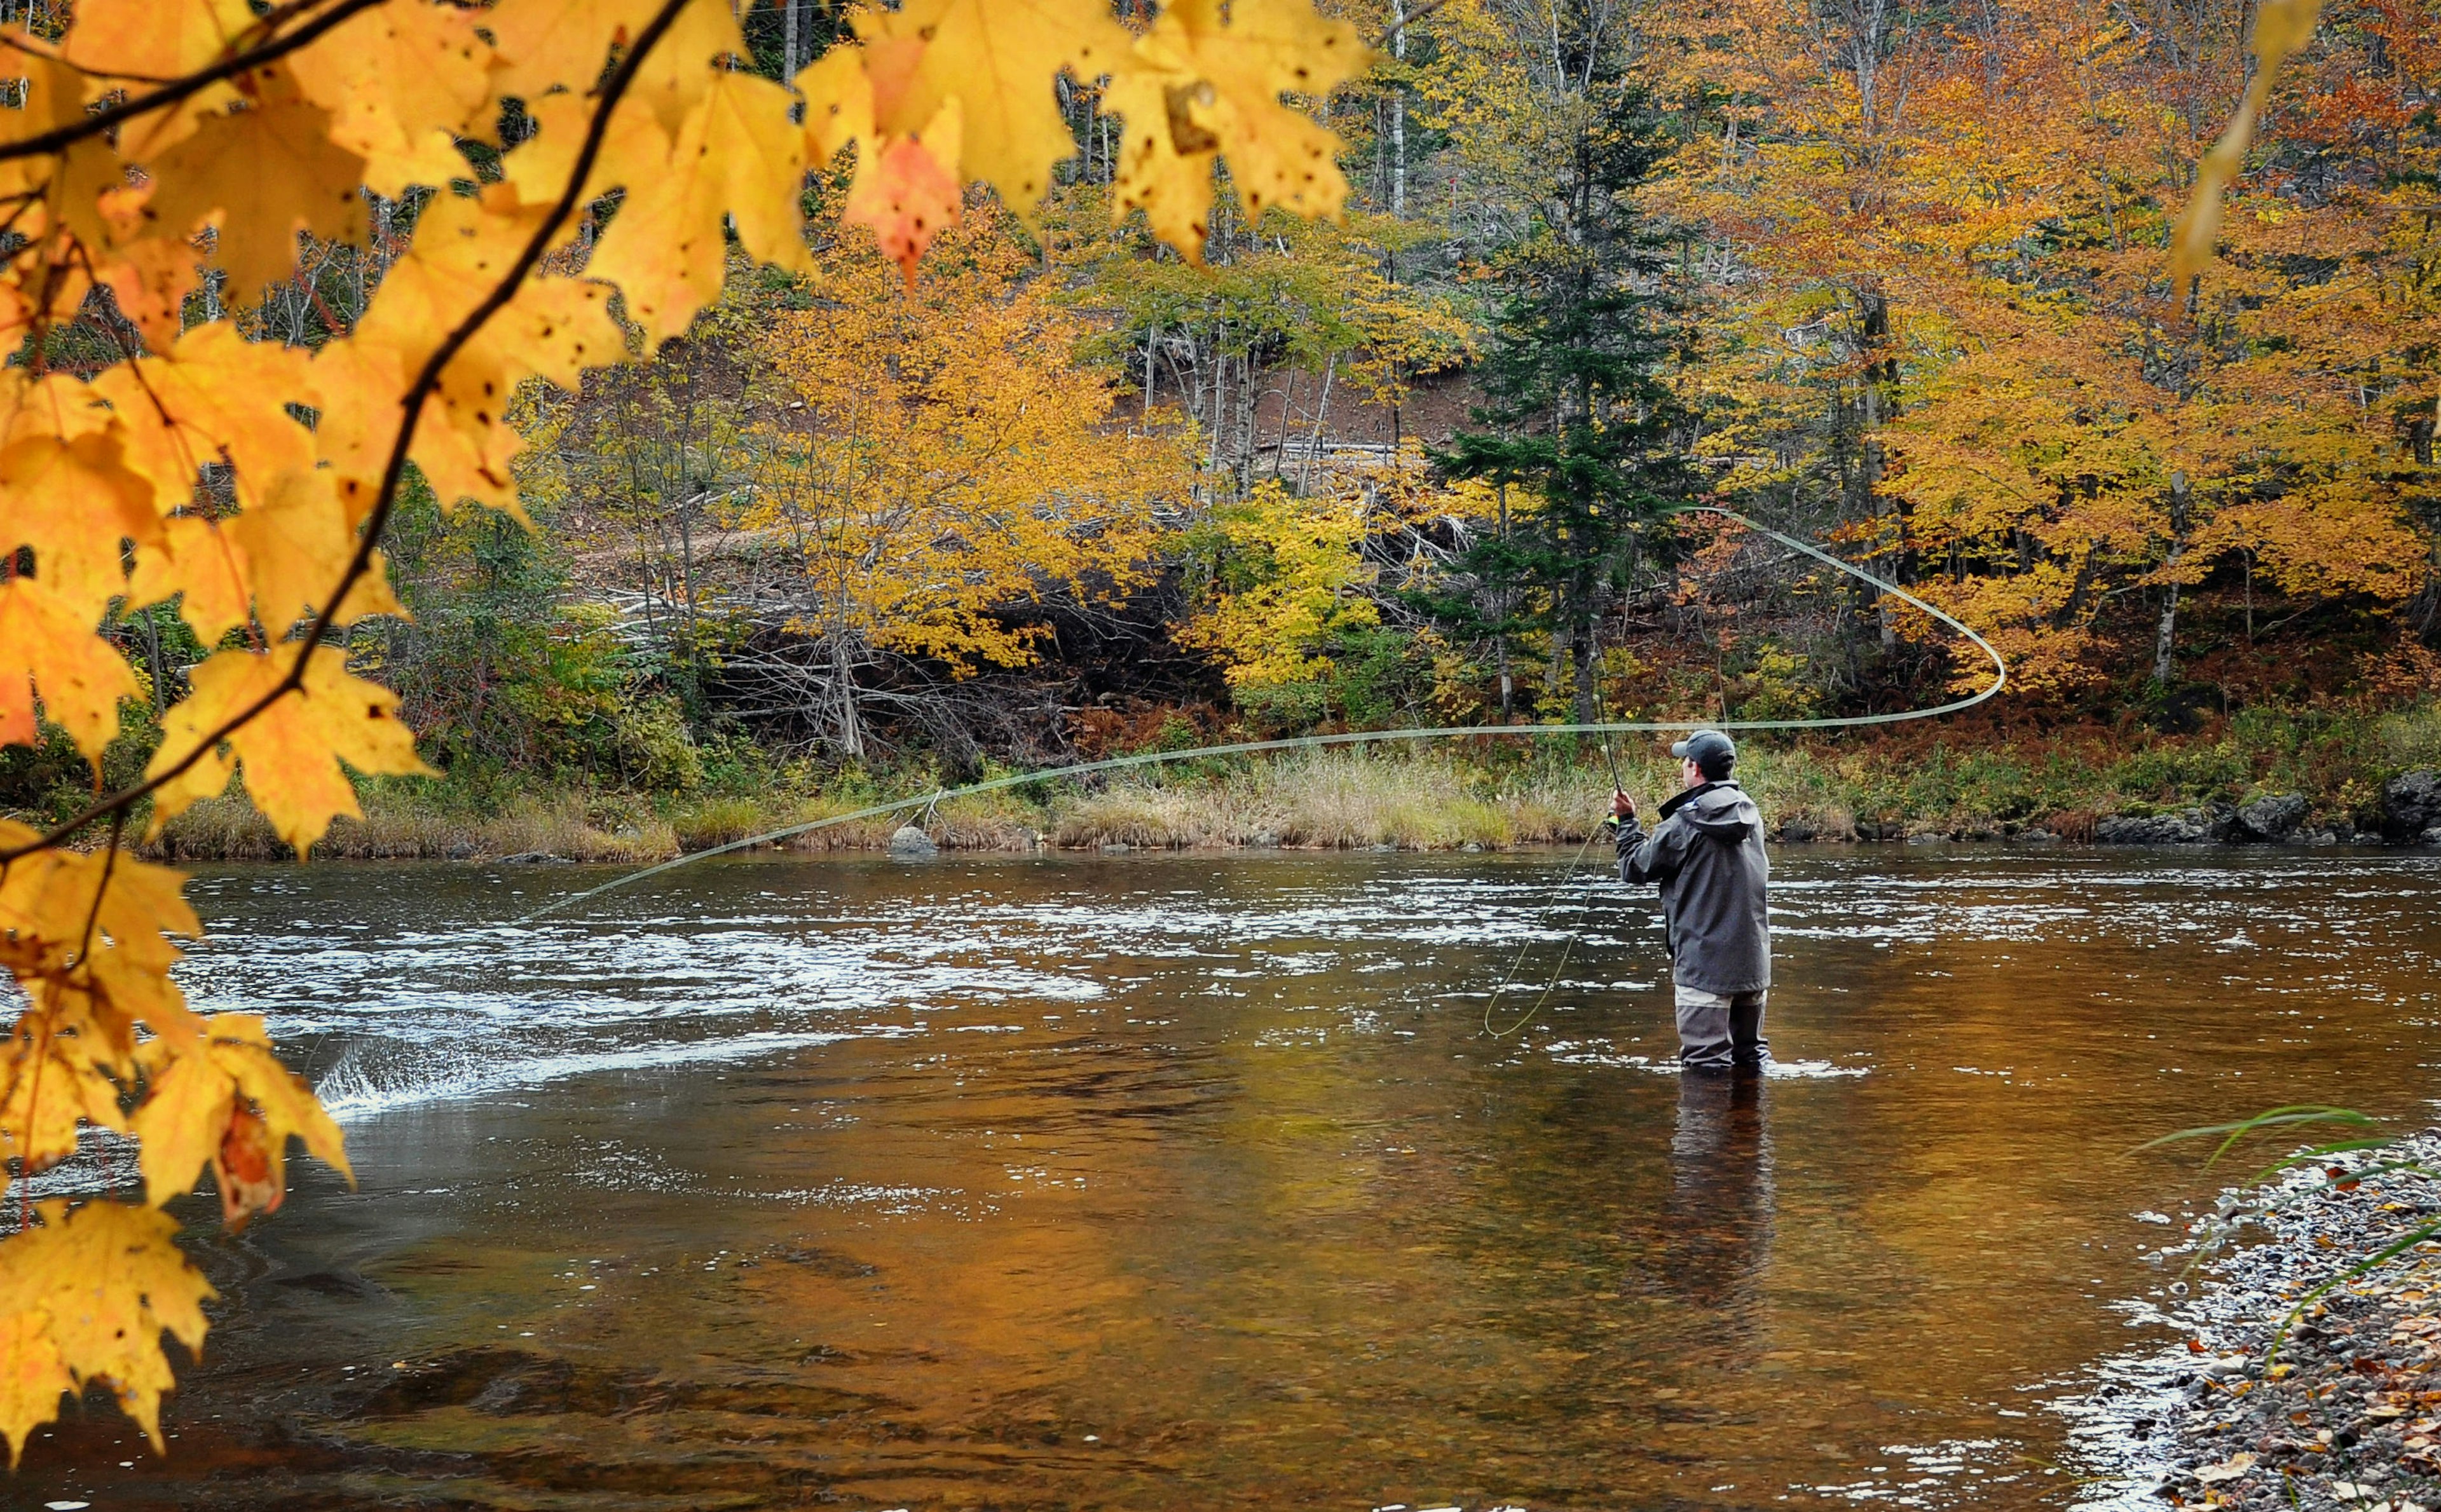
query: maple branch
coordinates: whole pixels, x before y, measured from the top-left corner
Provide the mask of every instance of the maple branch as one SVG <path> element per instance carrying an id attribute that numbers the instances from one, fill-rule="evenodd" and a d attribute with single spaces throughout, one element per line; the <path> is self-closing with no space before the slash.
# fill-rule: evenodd
<path id="1" fill-rule="evenodd" d="M 57 153 L 78 141 L 107 132 L 123 123 L 185 99 L 210 85 L 276 60 L 308 45 L 361 12 L 388 4 L 389 0 L 337 0 L 332 9 L 290 32 L 149 92 L 49 131 L 0 144 L 0 161 Z"/>
<path id="2" fill-rule="evenodd" d="M 1423 5 L 1384 29 L 1375 44 L 1375 47 L 1386 46 L 1406 29 L 1430 17 L 1448 4 L 1448 0 L 1428 0 Z"/>
<path id="3" fill-rule="evenodd" d="M 43 60 L 89 79 L 118 81 L 143 84 L 165 85 L 178 81 L 175 78 L 119 71 L 84 65 L 68 59 L 56 42 L 38 45 L 30 33 L 22 31 L 6 39 L 6 46 Z M 324 0 L 288 0 L 261 15 L 240 35 L 271 34 L 296 15 L 313 9 Z"/>
<path id="4" fill-rule="evenodd" d="M 0 865 L 57 844 L 104 817 L 119 820 L 130 806 L 190 770 L 228 737 L 301 686 L 313 656 L 352 590 L 368 573 L 400 488 L 417 423 L 445 368 L 494 315 L 505 309 L 579 206 L 606 135 L 612 112 L 642 68 L 643 62 L 691 0 L 665 0 L 601 88 L 598 106 L 561 196 L 499 282 L 449 333 L 429 356 L 401 400 L 404 416 L 355 551 L 338 584 L 303 636 L 295 663 L 277 685 L 200 739 L 185 756 L 138 783 L 97 802 L 27 844 L 0 851 Z"/>
<path id="5" fill-rule="evenodd" d="M 107 891 L 114 875 L 125 822 L 124 810 L 113 814 L 110 837 L 106 846 L 101 874 L 97 883 L 94 896 L 81 935 L 75 964 L 84 971 L 89 984 L 92 980 L 90 965 L 96 930 Z"/>

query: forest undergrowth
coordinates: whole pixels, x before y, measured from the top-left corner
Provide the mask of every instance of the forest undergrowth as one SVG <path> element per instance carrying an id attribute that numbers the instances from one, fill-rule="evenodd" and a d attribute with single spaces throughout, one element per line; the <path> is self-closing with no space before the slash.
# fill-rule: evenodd
<path id="1" fill-rule="evenodd" d="M 2308 801 L 2301 832 L 2375 833 L 2382 783 L 2402 771 L 2441 765 L 2441 708 L 2426 705 L 2381 714 L 2239 713 L 2191 735 L 2138 734 L 2093 726 L 2026 734 L 1971 720 L 1919 729 L 1745 743 L 1740 771 L 1782 843 L 1908 839 L 2090 838 L 2097 820 L 2296 793 Z M 1111 780 L 1045 778 L 1040 783 L 841 824 L 778 843 L 796 853 L 880 851 L 906 821 L 949 850 L 1273 848 L 1443 850 L 1578 844 L 1607 812 L 1610 759 L 1596 741 L 1492 737 L 1432 748 L 1333 749 L 1270 757 L 1191 758 L 1167 767 Z M 337 820 L 316 853 L 325 859 L 544 859 L 610 863 L 657 861 L 956 784 L 930 763 L 826 769 L 745 747 L 725 747 L 684 789 L 443 779 L 371 779 L 360 783 L 364 819 Z M 195 805 L 168 825 L 153 851 L 181 861 L 271 861 L 293 854 L 237 794 Z M 1629 739 L 1614 751 L 1624 783 L 1641 800 L 1657 801 L 1675 787 L 1675 765 L 1657 745 Z"/>

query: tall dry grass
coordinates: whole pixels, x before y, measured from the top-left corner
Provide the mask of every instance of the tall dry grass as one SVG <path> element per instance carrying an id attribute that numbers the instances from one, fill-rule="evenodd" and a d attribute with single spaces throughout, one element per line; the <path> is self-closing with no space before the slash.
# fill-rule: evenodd
<path id="1" fill-rule="evenodd" d="M 638 863 L 665 859 L 679 853 L 679 840 L 672 824 L 648 813 L 610 816 L 593 813 L 576 794 L 539 800 L 491 816 L 472 816 L 422 806 L 391 794 L 368 794 L 363 819 L 337 819 L 314 852 L 323 859 L 459 859 L 536 855 L 575 861 Z M 170 821 L 159 837 L 139 849 L 167 860 L 275 860 L 294 854 L 243 797 L 233 795 L 200 801 Z"/>
<path id="2" fill-rule="evenodd" d="M 1112 783 L 1096 791 L 1058 795 L 1051 801 L 1048 837 L 1052 844 L 1073 847 L 1115 843 L 1147 848 L 1267 845 L 1349 849 L 1388 844 L 1417 850 L 1564 842 L 1582 839 L 1608 808 L 1608 780 L 1597 769 L 1538 767 L 1506 778 L 1462 761 L 1417 753 L 1317 750 L 1168 781 L 1154 774 Z"/>

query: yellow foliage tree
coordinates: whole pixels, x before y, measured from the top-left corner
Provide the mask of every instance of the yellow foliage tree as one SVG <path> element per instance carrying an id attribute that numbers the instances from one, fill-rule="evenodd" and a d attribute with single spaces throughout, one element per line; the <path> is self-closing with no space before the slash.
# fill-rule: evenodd
<path id="1" fill-rule="evenodd" d="M 21 1229 L 0 1244 L 0 1425 L 14 1456 L 67 1394 L 102 1382 L 160 1449 L 158 1397 L 172 1384 L 160 1333 L 199 1344 L 208 1286 L 174 1247 L 162 1205 L 212 1167 L 228 1223 L 280 1205 L 289 1140 L 345 1170 L 340 1136 L 303 1083 L 279 1065 L 255 1019 L 193 1014 L 167 972 L 197 927 L 177 874 L 120 854 L 122 829 L 149 799 L 154 827 L 244 770 L 247 793 L 301 855 L 355 801 L 349 775 L 422 769 L 391 693 L 354 675 L 326 636 L 363 616 L 393 612 L 379 544 L 410 464 L 443 498 L 515 510 L 513 397 L 533 381 L 564 385 L 683 331 L 722 286 L 732 235 L 750 259 L 797 271 L 813 265 L 800 221 L 805 171 L 853 142 L 859 181 L 848 213 L 908 268 L 961 207 L 965 177 L 987 178 L 1022 213 L 1072 148 L 1053 94 L 1058 71 L 1113 75 L 1112 97 L 1131 99 L 1127 191 L 1191 256 L 1220 152 L 1247 202 L 1334 214 L 1343 196 L 1329 137 L 1281 99 L 1322 92 L 1363 63 L 1355 35 L 1293 0 L 1177 0 L 1140 36 L 1118 28 L 1102 0 L 921 0 L 863 13 L 859 37 L 788 82 L 755 77 L 732 0 L 297 0 L 262 9 L 243 0 L 81 0 L 0 32 L 0 190 L 11 237 L 0 275 L 0 321 L 23 355 L 0 373 L 0 743 L 34 740 L 39 719 L 60 726 L 97 766 L 138 682 L 99 627 L 124 609 L 171 601 L 216 653 L 196 671 L 142 780 L 46 832 L 0 823 L 0 957 L 24 998 L 0 1072 L 0 1134 Z M 372 207 L 410 237 L 353 328 L 310 351 L 244 338 L 224 315 L 298 278 L 299 248 L 359 241 Z M 140 1140 L 141 1197 L 30 1203 L 25 1183 L 75 1152 L 87 1126 Z M 83 315 L 122 340 L 123 357 L 99 371 L 51 371 L 57 331 Z"/>
<path id="2" fill-rule="evenodd" d="M 1314 681 L 1330 668 L 1322 653 L 1333 635 L 1378 624 L 1379 609 L 1366 592 L 1377 575 L 1361 554 L 1366 528 L 1355 499 L 1294 495 L 1276 479 L 1265 479 L 1242 497 L 1215 507 L 1205 533 L 1201 607 L 1178 636 L 1182 642 L 1216 652 L 1234 690 L 1275 690 Z"/>
<path id="3" fill-rule="evenodd" d="M 759 349 L 778 383 L 786 423 L 765 427 L 729 524 L 774 542 L 803 572 L 787 630 L 814 640 L 826 674 L 821 701 L 835 740 L 852 756 L 863 748 L 854 672 L 878 652 L 930 658 L 958 673 L 1031 663 L 1042 625 L 1013 623 L 998 610 L 1058 591 L 1082 603 L 1113 597 L 1142 582 L 1152 556 L 1158 499 L 1183 495 L 1191 477 L 1180 441 L 1128 430 L 1113 418 L 1112 387 L 1077 362 L 1086 327 L 1038 280 L 1023 279 L 1024 253 L 996 227 L 972 222 L 935 250 L 923 285 L 909 291 L 874 257 L 842 257 L 819 307 L 783 316 L 760 336 Z"/>

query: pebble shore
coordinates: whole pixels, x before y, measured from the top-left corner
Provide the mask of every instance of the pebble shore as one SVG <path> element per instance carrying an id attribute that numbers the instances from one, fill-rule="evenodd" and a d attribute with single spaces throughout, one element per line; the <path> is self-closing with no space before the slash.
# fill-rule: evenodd
<path id="1" fill-rule="evenodd" d="M 2291 1175 L 2267 1193 L 2233 1195 L 2160 1258 L 2174 1279 L 2215 1232 L 2240 1226 L 2184 1278 L 2164 1280 L 2164 1305 L 2141 1321 L 2169 1324 L 2179 1336 L 2169 1347 L 2115 1361 L 2090 1395 L 2060 1405 L 2088 1464 L 2106 1471 L 2079 1501 L 2089 1508 L 2198 1506 L 2360 1512 L 2441 1512 L 2441 1241 L 2425 1241 L 2320 1298 L 2275 1345 L 2275 1332 L 2304 1296 L 2441 1217 L 2441 1177 L 2374 1168 L 2404 1160 L 2441 1173 L 2441 1130 L 2428 1130 L 2380 1151 L 2337 1157 Z M 2248 1218 L 2247 1204 L 2270 1201 Z"/>

